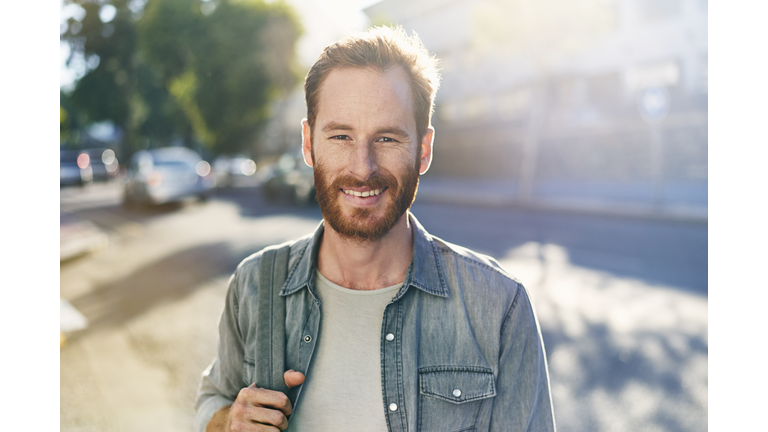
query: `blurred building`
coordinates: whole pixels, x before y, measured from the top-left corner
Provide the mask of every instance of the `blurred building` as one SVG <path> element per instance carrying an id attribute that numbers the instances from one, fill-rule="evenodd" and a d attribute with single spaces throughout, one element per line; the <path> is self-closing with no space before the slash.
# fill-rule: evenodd
<path id="1" fill-rule="evenodd" d="M 443 80 L 437 96 L 433 123 L 436 128 L 435 157 L 430 175 L 471 179 L 506 179 L 511 188 L 520 188 L 520 193 L 542 197 L 550 193 L 590 193 L 652 199 L 656 198 L 707 206 L 707 69 L 708 41 L 706 0 L 428 0 L 384 0 L 365 9 L 373 24 L 398 24 L 420 36 L 426 47 L 440 58 Z"/>

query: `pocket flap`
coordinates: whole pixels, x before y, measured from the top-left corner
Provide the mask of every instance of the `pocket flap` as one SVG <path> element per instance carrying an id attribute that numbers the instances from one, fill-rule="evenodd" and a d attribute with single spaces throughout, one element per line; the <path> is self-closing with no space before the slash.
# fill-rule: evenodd
<path id="1" fill-rule="evenodd" d="M 494 375 L 490 369 L 474 367 L 456 367 L 442 366 L 442 367 L 419 368 L 419 388 L 420 394 L 433 397 L 456 404 L 492 397 L 496 395 Z"/>

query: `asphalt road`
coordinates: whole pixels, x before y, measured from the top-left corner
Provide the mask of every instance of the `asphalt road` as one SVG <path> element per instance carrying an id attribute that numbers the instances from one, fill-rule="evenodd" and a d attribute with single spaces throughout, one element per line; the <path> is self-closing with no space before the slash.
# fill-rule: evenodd
<path id="1" fill-rule="evenodd" d="M 501 208 L 478 208 L 416 201 L 412 211 L 431 234 L 493 256 L 525 284 L 533 299 L 543 331 L 549 364 L 558 431 L 701 431 L 707 429 L 708 348 L 707 329 L 707 224 L 533 212 Z M 92 222 L 109 235 L 107 248 L 61 263 L 61 295 L 85 315 L 90 326 L 70 337 L 61 352 L 61 431 L 191 431 L 196 381 L 215 353 L 217 324 L 229 275 L 240 260 L 263 247 L 310 233 L 321 219 L 319 208 L 264 202 L 257 188 L 223 189 L 208 203 L 188 202 L 132 211 L 122 209 L 117 185 L 94 185 L 86 189 L 61 189 L 61 211 Z"/>

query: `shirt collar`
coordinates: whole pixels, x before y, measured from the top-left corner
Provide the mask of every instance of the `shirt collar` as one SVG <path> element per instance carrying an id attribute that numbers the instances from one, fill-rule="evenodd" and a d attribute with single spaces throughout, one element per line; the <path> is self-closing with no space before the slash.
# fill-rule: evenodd
<path id="1" fill-rule="evenodd" d="M 404 295 L 410 286 L 431 294 L 447 298 L 448 293 L 436 243 L 432 237 L 421 225 L 413 214 L 407 212 L 413 231 L 413 254 L 404 280 L 403 287 L 393 300 L 397 300 Z M 301 254 L 296 263 L 291 269 L 284 285 L 281 290 L 280 295 L 285 296 L 292 294 L 307 286 L 313 294 L 314 275 L 320 243 L 324 230 L 324 225 L 322 221 L 314 233 L 305 245 L 299 247 L 297 252 Z"/>

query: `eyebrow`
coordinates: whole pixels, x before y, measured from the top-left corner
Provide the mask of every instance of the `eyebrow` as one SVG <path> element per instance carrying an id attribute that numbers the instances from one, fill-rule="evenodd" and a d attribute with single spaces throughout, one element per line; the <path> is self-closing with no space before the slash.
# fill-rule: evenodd
<path id="1" fill-rule="evenodd" d="M 399 127 L 386 127 L 381 129 L 380 129 L 376 132 L 382 134 L 391 134 L 406 138 L 408 137 L 408 133 L 406 131 Z"/>
<path id="2" fill-rule="evenodd" d="M 322 131 L 323 133 L 338 130 L 353 130 L 352 126 L 332 121 L 323 126 Z"/>
<path id="3" fill-rule="evenodd" d="M 337 131 L 342 130 L 347 131 L 355 129 L 351 126 L 346 124 L 332 121 L 323 126 L 322 132 L 327 133 L 333 131 Z M 391 134 L 396 135 L 402 137 L 408 137 L 408 133 L 403 129 L 399 127 L 393 126 L 388 127 L 384 127 L 377 130 L 377 133 L 382 134 Z"/>

